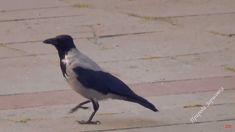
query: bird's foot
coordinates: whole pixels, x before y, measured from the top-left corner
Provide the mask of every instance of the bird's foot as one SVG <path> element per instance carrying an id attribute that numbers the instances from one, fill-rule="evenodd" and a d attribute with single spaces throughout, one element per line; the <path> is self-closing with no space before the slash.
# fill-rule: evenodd
<path id="1" fill-rule="evenodd" d="M 79 108 L 84 109 L 88 109 L 90 107 L 81 106 L 80 107 L 76 107 L 71 109 L 69 112 L 69 113 L 73 113 L 79 109 Z"/>
<path id="2" fill-rule="evenodd" d="M 96 125 L 100 125 L 102 123 L 99 121 L 88 121 L 90 120 L 86 121 L 82 120 L 83 121 L 76 121 L 80 124 L 89 124 Z"/>

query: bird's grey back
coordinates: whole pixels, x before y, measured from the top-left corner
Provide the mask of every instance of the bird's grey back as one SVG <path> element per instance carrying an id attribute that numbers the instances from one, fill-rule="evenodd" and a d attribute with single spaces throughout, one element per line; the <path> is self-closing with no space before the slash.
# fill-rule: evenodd
<path id="1" fill-rule="evenodd" d="M 82 53 L 78 50 L 74 48 L 75 49 L 72 49 L 68 52 L 69 53 L 65 55 L 65 60 L 68 59 L 66 60 L 70 63 L 66 66 L 70 67 L 66 69 L 73 69 L 77 67 L 81 67 L 86 69 L 90 69 L 96 71 L 100 71 L 102 70 L 97 63 L 92 60 L 87 56 Z"/>

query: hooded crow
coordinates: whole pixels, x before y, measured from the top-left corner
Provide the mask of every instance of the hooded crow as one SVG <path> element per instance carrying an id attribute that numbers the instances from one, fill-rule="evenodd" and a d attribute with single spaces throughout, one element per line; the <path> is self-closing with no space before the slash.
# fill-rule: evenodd
<path id="1" fill-rule="evenodd" d="M 155 112 L 158 111 L 152 103 L 134 93 L 126 84 L 116 77 L 109 73 L 104 71 L 100 66 L 88 57 L 79 51 L 76 47 L 71 36 L 67 35 L 60 35 L 53 38 L 46 39 L 43 43 L 50 44 L 54 46 L 57 49 L 60 60 L 60 66 L 64 77 L 72 88 L 74 90 L 78 93 L 84 97 L 88 99 L 88 100 L 79 104 L 75 107 L 70 110 L 70 114 L 74 112 L 80 108 L 87 109 L 82 105 L 92 102 L 94 111 L 93 112 L 87 121 L 79 121 L 80 124 L 97 124 L 101 122 L 92 120 L 95 114 L 99 110 L 99 105 L 98 101 L 110 98 L 113 99 L 117 99 L 137 103 Z"/>

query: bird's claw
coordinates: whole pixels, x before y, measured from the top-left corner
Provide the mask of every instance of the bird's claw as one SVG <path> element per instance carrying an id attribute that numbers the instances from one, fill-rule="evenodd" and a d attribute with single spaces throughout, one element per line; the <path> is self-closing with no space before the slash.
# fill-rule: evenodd
<path id="1" fill-rule="evenodd" d="M 89 124 L 96 125 L 100 125 L 102 123 L 99 121 L 87 121 L 81 120 L 83 121 L 76 121 L 80 124 Z"/>

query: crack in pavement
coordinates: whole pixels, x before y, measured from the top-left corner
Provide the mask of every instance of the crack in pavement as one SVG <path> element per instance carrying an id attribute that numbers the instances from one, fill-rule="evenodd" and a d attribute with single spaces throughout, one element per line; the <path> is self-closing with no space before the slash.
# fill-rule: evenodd
<path id="1" fill-rule="evenodd" d="M 19 49 L 11 47 L 10 47 L 5 44 L 0 43 L 0 47 L 2 47 L 15 51 L 22 53 L 28 53 L 26 51 Z M 0 58 L 1 60 L 1 56 Z"/>
<path id="2" fill-rule="evenodd" d="M 191 105 L 183 106 L 183 108 L 187 109 L 191 108 L 195 108 L 200 107 L 198 108 L 202 107 L 206 107 L 208 105 L 202 104 L 204 105 L 198 104 L 194 104 L 196 105 Z M 214 103 L 209 106 L 215 106 L 228 105 L 234 105 L 235 103 L 222 103 L 214 104 Z M 229 90 L 231 90 L 230 88 Z M 226 91 L 227 91 L 227 90 L 226 89 Z"/>
<path id="3" fill-rule="evenodd" d="M 117 34 L 103 35 L 99 36 L 99 38 L 106 38 L 119 37 L 123 36 L 136 35 L 147 34 L 152 33 L 161 32 L 163 31 L 150 31 L 146 32 L 142 32 L 130 33 L 125 33 Z"/>
<path id="4" fill-rule="evenodd" d="M 89 40 L 93 40 L 92 43 L 94 43 L 95 45 L 102 44 L 99 42 L 98 41 L 100 37 L 101 36 L 98 36 L 94 27 L 93 26 L 93 25 L 88 26 L 90 27 L 93 37 L 86 38 Z"/>
<path id="5" fill-rule="evenodd" d="M 7 22 L 17 22 L 22 21 L 37 20 L 48 19 L 63 18 L 72 17 L 83 16 L 81 15 L 65 15 L 67 16 L 63 15 L 65 16 L 59 16 L 45 17 L 39 17 L 25 18 L 20 18 L 5 20 L 0 20 L 0 23 Z"/>
<path id="6" fill-rule="evenodd" d="M 18 9 L 4 10 L 5 9 L 1 10 L 0 9 L 0 13 L 14 12 L 23 11 L 28 11 L 35 10 L 48 9 L 58 8 L 71 7 L 70 5 L 66 6 L 58 6 L 44 7 L 38 7 L 32 8 Z"/>
<path id="7" fill-rule="evenodd" d="M 194 53 L 178 54 L 174 55 L 164 56 L 158 56 L 144 57 L 136 58 L 126 59 L 118 60 L 114 60 L 100 61 L 100 63 L 108 63 L 120 61 L 121 62 L 131 61 L 140 60 L 149 60 L 164 59 L 176 59 L 182 57 L 192 56 L 196 56 L 206 54 L 221 52 L 222 51 L 227 50 L 227 48 L 225 48 L 223 49 L 211 51 L 198 52 Z"/>
<path id="8" fill-rule="evenodd" d="M 146 16 L 140 15 L 133 13 L 125 13 L 124 11 L 124 14 L 127 14 L 129 16 L 135 17 L 143 19 L 152 20 L 160 20 L 164 21 L 173 25 L 177 25 L 170 19 L 173 18 L 178 18 L 191 17 L 206 16 L 223 15 L 230 14 L 234 14 L 235 12 L 224 12 L 212 13 L 200 14 L 196 14 L 177 16 L 159 16 L 161 17 L 155 16 Z M 6 20 L 0 20 L 0 24 L 2 22 L 13 22 L 22 21 L 33 20 L 46 19 L 63 18 L 67 17 L 82 16 L 80 15 L 66 15 L 64 16 L 58 16 L 42 17 L 23 18 L 10 19 Z M 66 6 L 59 6 L 49 7 L 35 8 L 23 9 L 7 10 L 9 11 L 4 10 L 0 10 L 0 13 L 10 12 L 17 11 L 21 11 L 34 10 L 49 9 L 58 8 L 71 7 L 74 5 L 70 5 Z"/>
<path id="9" fill-rule="evenodd" d="M 138 35 L 152 33 L 161 32 L 163 31 L 150 31 L 146 32 L 142 32 L 126 33 L 118 34 L 102 35 L 98 36 L 96 35 L 97 38 L 104 38 L 115 37 L 119 37 L 131 35 Z M 28 43 L 32 43 L 43 42 L 43 40 L 33 40 L 29 41 L 25 41 L 11 42 L 7 42 L 1 44 L 7 45 L 22 44 Z M 94 37 L 73 37 L 73 39 L 94 39 Z M 80 25 L 83 27 L 88 27 L 92 25 L 90 25 Z"/>
<path id="10" fill-rule="evenodd" d="M 193 53 L 184 54 L 180 54 L 169 56 L 154 56 L 148 57 L 132 58 L 128 59 L 116 60 L 112 60 L 100 61 L 96 61 L 99 63 L 105 63 L 122 62 L 132 61 L 139 60 L 148 60 L 165 59 L 176 59 L 181 57 L 194 56 L 206 54 L 215 53 L 220 52 L 224 50 L 227 50 L 227 48 L 222 49 L 213 51 L 208 51 Z M 28 57 L 40 56 L 53 55 L 58 54 L 56 53 L 41 53 L 37 54 L 30 54 L 26 55 L 14 56 L 4 57 L 0 57 L 0 60 L 9 59 L 19 58 Z"/>
<path id="11" fill-rule="evenodd" d="M 230 38 L 235 36 L 235 33 L 226 33 L 214 31 L 209 31 L 210 34 L 211 32 L 211 34 L 225 37 L 230 37 Z"/>
<path id="12" fill-rule="evenodd" d="M 166 19 L 175 18 L 179 18 L 194 17 L 209 16 L 222 15 L 235 14 L 235 10 L 234 12 L 224 12 L 212 13 L 198 14 L 184 15 L 180 16 L 182 15 L 176 16 L 145 16 L 137 14 L 131 13 L 123 13 L 126 14 L 129 16 L 135 17 L 143 19 L 147 18 L 145 19 L 157 20 Z"/>
<path id="13" fill-rule="evenodd" d="M 42 56 L 51 55 L 55 55 L 58 53 L 40 53 L 38 54 L 34 54 L 22 55 L 14 56 L 4 57 L 0 57 L 0 60 L 11 59 L 19 58 L 30 57 L 35 57 Z"/>

